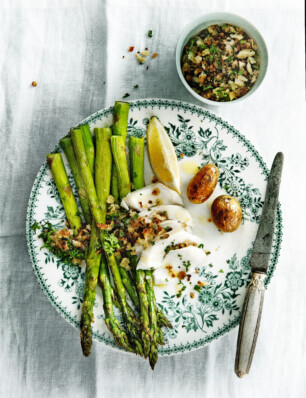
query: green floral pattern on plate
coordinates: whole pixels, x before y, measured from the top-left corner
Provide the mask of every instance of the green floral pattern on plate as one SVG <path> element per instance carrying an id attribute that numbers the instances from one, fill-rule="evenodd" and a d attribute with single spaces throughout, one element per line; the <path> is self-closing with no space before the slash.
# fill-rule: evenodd
<path id="1" fill-rule="evenodd" d="M 214 240 L 220 240 L 222 248 L 216 248 L 198 274 L 209 282 L 192 300 L 187 293 L 178 298 L 166 289 L 156 288 L 156 292 L 158 304 L 166 313 L 173 325 L 173 329 L 165 330 L 166 345 L 160 348 L 160 354 L 170 355 L 198 348 L 223 335 L 238 324 L 244 293 L 250 277 L 249 260 L 256 227 L 259 222 L 268 170 L 260 155 L 246 138 L 225 121 L 200 107 L 177 101 L 152 99 L 131 102 L 128 135 L 145 136 L 147 123 L 153 115 L 158 116 L 165 126 L 174 145 L 179 160 L 182 165 L 187 159 L 196 159 L 199 165 L 211 162 L 218 165 L 220 171 L 219 188 L 225 193 L 238 197 L 243 208 L 245 222 L 241 228 L 244 240 L 238 247 L 236 243 L 242 236 L 232 234 L 230 249 L 226 245 L 225 238 L 210 225 L 203 225 L 203 229 L 213 230 Z M 79 320 L 84 284 L 84 269 L 63 264 L 44 249 L 40 250 L 41 242 L 31 228 L 34 220 L 47 220 L 57 227 L 64 224 L 64 211 L 46 163 L 44 163 L 35 180 L 29 203 L 27 217 L 27 237 L 29 251 L 34 271 L 43 290 L 57 311 L 74 326 L 79 327 Z M 96 320 L 93 326 L 93 334 L 95 339 L 117 349 L 104 323 L 101 292 L 99 287 L 94 310 Z M 282 222 L 281 211 L 279 205 L 272 253 L 269 270 L 265 283 L 269 283 L 274 271 L 279 255 L 282 235 Z M 80 124 L 90 123 L 91 127 L 112 125 L 112 108 L 107 108 L 89 117 Z M 69 171 L 68 175 L 75 193 L 74 181 Z M 207 235 L 208 247 L 211 243 Z M 53 151 L 61 150 L 58 146 Z"/>

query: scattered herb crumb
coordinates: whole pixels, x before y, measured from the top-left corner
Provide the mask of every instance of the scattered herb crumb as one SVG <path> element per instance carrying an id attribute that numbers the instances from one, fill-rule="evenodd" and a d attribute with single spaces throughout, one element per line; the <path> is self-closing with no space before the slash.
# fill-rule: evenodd
<path id="1" fill-rule="evenodd" d="M 176 298 L 180 298 L 182 295 L 182 293 L 185 289 L 186 291 L 186 286 L 184 285 L 181 289 L 176 296 L 178 297 Z"/>
<path id="2" fill-rule="evenodd" d="M 148 33 L 148 37 L 152 38 L 153 34 L 152 30 L 149 30 Z"/>
<path id="3" fill-rule="evenodd" d="M 139 63 L 142 64 L 146 61 L 146 58 L 141 56 L 138 51 L 136 54 L 135 52 L 135 55 Z"/>
<path id="4" fill-rule="evenodd" d="M 200 292 L 201 291 L 201 287 L 199 285 L 195 285 L 194 288 L 195 291 Z"/>
<path id="5" fill-rule="evenodd" d="M 204 247 L 204 243 L 203 245 L 202 243 L 198 245 L 198 248 L 203 249 Z"/>
<path id="6" fill-rule="evenodd" d="M 224 273 L 223 269 L 221 269 L 220 268 L 219 273 Z"/>
<path id="7" fill-rule="evenodd" d="M 212 267 L 213 267 L 213 264 L 211 263 L 207 266 Z"/>
<path id="8" fill-rule="evenodd" d="M 139 85 L 137 83 L 135 86 L 134 84 L 134 89 L 138 89 L 139 87 Z"/>
<path id="9" fill-rule="evenodd" d="M 122 98 L 126 98 L 130 96 L 130 94 L 129 93 L 125 93 Z"/>
<path id="10" fill-rule="evenodd" d="M 32 84 L 33 87 L 36 87 L 37 86 L 37 82 L 35 81 L 33 81 Z"/>

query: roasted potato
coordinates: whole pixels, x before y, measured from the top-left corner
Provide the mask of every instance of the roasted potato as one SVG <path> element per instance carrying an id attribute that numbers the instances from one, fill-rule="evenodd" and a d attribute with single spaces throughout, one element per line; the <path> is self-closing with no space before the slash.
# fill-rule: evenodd
<path id="1" fill-rule="evenodd" d="M 212 218 L 214 222 L 218 229 L 224 232 L 232 232 L 236 230 L 239 226 L 241 222 L 242 218 L 242 210 L 240 205 L 238 201 L 234 198 L 228 195 L 221 195 L 214 200 L 212 204 L 211 211 Z"/>
<path id="2" fill-rule="evenodd" d="M 214 190 L 218 181 L 219 173 L 218 169 L 215 165 L 211 164 L 204 165 L 192 179 L 189 184 L 187 190 L 187 195 L 190 202 L 197 204 L 203 203 L 205 201 L 210 197 Z"/>

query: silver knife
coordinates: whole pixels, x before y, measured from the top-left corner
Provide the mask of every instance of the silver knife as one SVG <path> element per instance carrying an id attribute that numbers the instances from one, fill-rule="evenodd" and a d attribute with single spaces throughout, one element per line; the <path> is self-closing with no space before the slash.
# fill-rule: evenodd
<path id="1" fill-rule="evenodd" d="M 252 278 L 246 293 L 239 329 L 237 344 L 235 364 L 235 372 L 240 379 L 249 373 L 255 349 L 260 323 L 263 306 L 265 289 L 264 286 L 264 281 L 268 268 L 270 256 L 272 249 L 275 221 L 284 156 L 280 151 L 275 156 L 268 181 L 263 209 L 259 226 L 254 245 L 250 263 L 252 271 Z"/>

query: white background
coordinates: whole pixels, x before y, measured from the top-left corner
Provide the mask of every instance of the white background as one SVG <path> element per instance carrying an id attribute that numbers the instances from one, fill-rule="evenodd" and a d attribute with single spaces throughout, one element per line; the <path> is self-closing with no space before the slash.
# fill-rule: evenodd
<path id="1" fill-rule="evenodd" d="M 238 397 L 301 398 L 306 396 L 306 305 L 305 270 L 306 265 L 305 156 L 305 99 L 304 8 L 302 0 L 244 1 L 154 0 L 22 1 L 1 0 L 0 9 L 0 177 L 0 397 L 56 397 L 145 397 L 172 398 L 184 397 L 233 398 Z M 175 69 L 175 46 L 180 32 L 187 23 L 202 14 L 215 11 L 227 11 L 236 13 L 250 20 L 260 31 L 266 40 L 270 57 L 268 73 L 262 85 L 252 97 L 231 107 L 212 109 L 248 137 L 270 166 L 276 151 L 282 150 L 286 157 L 280 198 L 284 217 L 284 232 L 281 256 L 273 279 L 267 291 L 260 333 L 250 375 L 240 381 L 233 372 L 237 329 L 202 350 L 160 359 L 153 373 L 142 359 L 115 352 L 95 342 L 91 358 L 82 358 L 78 332 L 57 314 L 40 289 L 32 270 L 26 247 L 25 232 L 26 205 L 35 176 L 46 155 L 70 127 L 97 110 L 110 105 L 128 91 L 131 99 L 154 97 L 179 99 L 199 104 L 182 86 Z M 150 69 L 141 68 L 127 51 L 129 45 L 139 49 L 146 47 L 158 53 L 158 57 L 150 62 Z M 153 30 L 153 39 L 146 37 L 149 29 Z M 33 79 L 38 82 L 37 88 L 30 85 Z M 139 84 L 139 90 L 133 90 L 134 84 Z"/>

